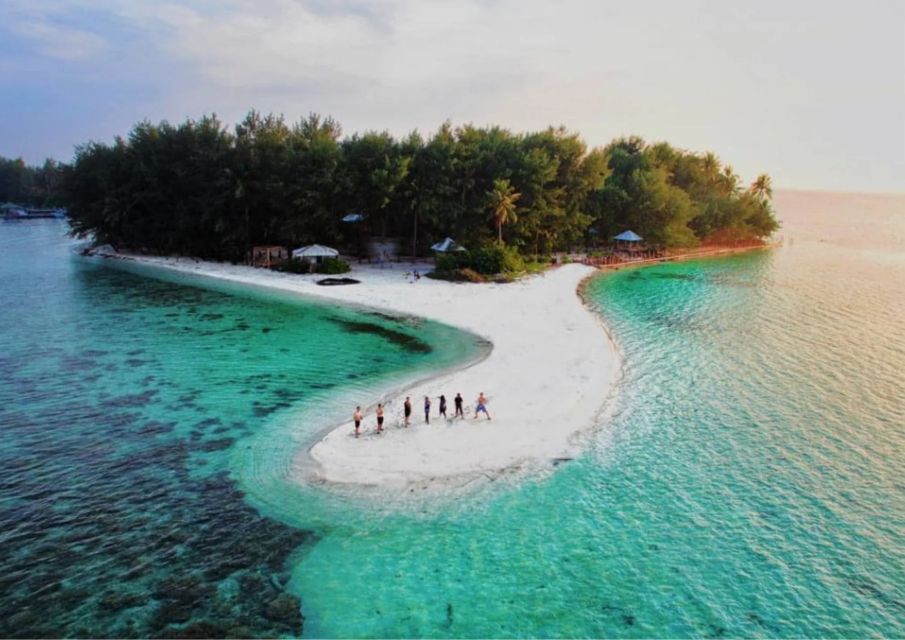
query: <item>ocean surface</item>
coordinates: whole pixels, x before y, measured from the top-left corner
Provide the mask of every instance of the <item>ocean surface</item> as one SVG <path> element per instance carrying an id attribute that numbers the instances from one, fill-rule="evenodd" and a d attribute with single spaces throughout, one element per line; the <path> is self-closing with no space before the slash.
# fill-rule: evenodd
<path id="1" fill-rule="evenodd" d="M 776 195 L 783 247 L 747 255 L 619 271 L 596 278 L 587 290 L 623 354 L 623 374 L 606 416 L 587 438 L 586 454 L 543 475 L 436 500 L 384 501 L 378 494 L 338 495 L 294 482 L 297 455 L 320 427 L 408 379 L 478 356 L 481 347 L 471 337 L 440 325 L 309 303 L 240 288 L 91 262 L 72 256 L 64 227 L 56 221 L 0 224 L 0 555 L 0 636 L 213 634 L 327 637 L 904 637 L 905 622 L 905 198 L 783 192 Z"/>
<path id="2" fill-rule="evenodd" d="M 186 624 L 195 635 L 293 636 L 303 629 L 298 599 L 287 592 L 290 555 L 315 543 L 321 531 L 306 527 L 288 527 L 250 506 L 233 475 L 231 460 L 251 435 L 259 436 L 269 422 L 305 406 L 309 423 L 294 424 L 277 446 L 293 452 L 337 414 L 330 412 L 341 389 L 343 417 L 350 415 L 349 401 L 366 405 L 377 400 L 370 388 L 458 362 L 477 352 L 472 337 L 438 324 L 303 302 L 264 292 L 139 270 L 142 275 L 74 255 L 64 222 L 32 221 L 0 224 L 0 596 L 0 637 L 185 635 Z"/>

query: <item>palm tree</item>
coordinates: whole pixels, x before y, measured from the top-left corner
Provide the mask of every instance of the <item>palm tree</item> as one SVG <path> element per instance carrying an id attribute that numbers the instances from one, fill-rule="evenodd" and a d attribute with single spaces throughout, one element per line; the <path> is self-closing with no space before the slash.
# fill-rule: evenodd
<path id="1" fill-rule="evenodd" d="M 702 167 L 709 180 L 712 180 L 715 175 L 719 172 L 720 163 L 716 155 L 712 152 L 707 152 L 702 159 Z"/>
<path id="2" fill-rule="evenodd" d="M 731 165 L 725 165 L 722 174 L 723 183 L 728 195 L 735 194 L 738 189 L 738 184 L 739 178 L 735 173 Z"/>
<path id="3" fill-rule="evenodd" d="M 750 187 L 750 192 L 760 200 L 768 200 L 772 199 L 773 192 L 772 189 L 772 181 L 769 175 L 765 174 L 760 174 Z"/>
<path id="4" fill-rule="evenodd" d="M 496 226 L 498 233 L 498 240 L 501 245 L 503 244 L 502 235 L 502 225 L 508 223 L 513 223 L 517 221 L 516 208 L 515 204 L 520 197 L 521 194 L 514 191 L 508 179 L 495 179 L 493 185 L 494 190 L 487 192 L 487 205 L 490 211 L 490 218 Z"/>

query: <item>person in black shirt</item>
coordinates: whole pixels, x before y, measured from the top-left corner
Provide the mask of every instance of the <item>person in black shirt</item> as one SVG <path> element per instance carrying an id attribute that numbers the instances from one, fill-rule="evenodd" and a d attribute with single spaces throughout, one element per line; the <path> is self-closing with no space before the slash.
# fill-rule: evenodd
<path id="1" fill-rule="evenodd" d="M 353 416 L 355 430 L 354 433 L 356 438 L 359 437 L 360 432 L 360 428 L 361 422 L 363 418 L 361 411 L 360 406 L 356 406 Z"/>

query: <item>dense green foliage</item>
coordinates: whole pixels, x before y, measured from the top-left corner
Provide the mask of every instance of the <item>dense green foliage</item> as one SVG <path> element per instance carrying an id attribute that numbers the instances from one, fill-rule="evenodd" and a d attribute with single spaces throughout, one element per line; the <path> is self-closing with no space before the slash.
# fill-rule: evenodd
<path id="1" fill-rule="evenodd" d="M 525 264 L 524 260 L 515 248 L 498 244 L 486 245 L 469 251 L 455 252 L 436 257 L 435 268 L 439 273 L 449 273 L 462 269 L 468 269 L 483 275 L 520 272 L 525 270 Z"/>
<path id="2" fill-rule="evenodd" d="M 43 206 L 57 206 L 63 203 L 63 199 L 60 190 L 62 168 L 53 159 L 47 159 L 41 167 L 28 166 L 21 158 L 11 159 L 0 157 L 0 203 L 13 203 L 22 205 Z"/>
<path id="3" fill-rule="evenodd" d="M 629 227 L 656 245 L 672 247 L 692 246 L 720 231 L 732 230 L 731 236 L 735 239 L 767 237 L 778 228 L 769 203 L 772 193 L 769 176 L 761 175 L 748 190 L 741 189 L 739 179 L 730 166 L 723 166 L 713 154 L 696 154 L 678 150 L 665 143 L 647 145 L 639 138 L 634 137 L 613 142 L 605 150 L 611 172 L 601 190 L 595 194 L 596 229 L 605 238 Z"/>
<path id="4" fill-rule="evenodd" d="M 315 269 L 316 273 L 332 275 L 347 273 L 351 270 L 349 263 L 339 258 L 326 258 L 321 261 L 321 263 L 316 265 Z"/>
<path id="5" fill-rule="evenodd" d="M 323 259 L 320 263 L 313 263 L 307 259 L 303 259 L 294 258 L 275 264 L 271 268 L 276 271 L 299 274 L 307 274 L 313 272 L 332 275 L 346 273 L 351 270 L 349 263 L 339 258 L 328 258 Z"/>
<path id="6" fill-rule="evenodd" d="M 443 126 L 427 140 L 416 132 L 398 141 L 387 133 L 368 132 L 343 139 L 337 122 L 312 115 L 290 126 L 280 117 L 251 113 L 231 131 L 212 116 L 178 125 L 139 123 L 126 138 L 118 138 L 111 144 L 91 143 L 78 148 L 73 164 L 64 171 L 67 201 L 75 234 L 93 233 L 100 241 L 130 248 L 241 261 L 249 247 L 260 244 L 298 245 L 317 242 L 359 251 L 369 236 L 399 237 L 415 254 L 427 254 L 429 245 L 447 236 L 474 250 L 505 242 L 523 256 L 607 242 L 610 236 L 630 227 L 657 246 L 693 245 L 720 231 L 732 229 L 733 237 L 765 237 L 777 227 L 769 202 L 769 178 L 756 189 L 742 190 L 737 177 L 712 156 L 679 151 L 664 143 L 649 145 L 636 138 L 617 140 L 604 149 L 588 149 L 578 135 L 559 128 L 517 135 L 499 127 Z M 340 220 L 348 213 L 364 213 L 364 222 L 348 224 Z"/>
<path id="7" fill-rule="evenodd" d="M 308 260 L 292 258 L 288 260 L 274 264 L 271 269 L 275 271 L 298 274 L 307 274 L 312 272 L 311 264 Z"/>

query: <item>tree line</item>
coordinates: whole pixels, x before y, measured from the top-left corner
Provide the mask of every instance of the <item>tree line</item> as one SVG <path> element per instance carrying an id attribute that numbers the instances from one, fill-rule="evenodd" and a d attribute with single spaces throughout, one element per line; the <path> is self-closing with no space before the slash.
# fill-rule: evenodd
<path id="1" fill-rule="evenodd" d="M 30 166 L 22 158 L 12 159 L 0 157 L 0 204 L 7 203 L 40 207 L 61 206 L 64 202 L 64 196 L 62 192 L 62 176 L 64 167 L 52 159 L 48 159 L 40 166 Z"/>
<path id="2" fill-rule="evenodd" d="M 250 246 L 268 244 L 295 246 L 315 242 L 359 249 L 371 235 L 400 238 L 403 253 L 427 254 L 430 245 L 449 235 L 469 249 L 502 242 L 526 255 L 608 242 L 608 238 L 630 227 L 656 246 L 690 246 L 716 238 L 766 238 L 778 227 L 770 205 L 770 177 L 760 176 L 749 188 L 712 154 L 699 154 L 677 149 L 665 143 L 648 144 L 636 137 L 617 139 L 605 147 L 590 149 L 577 134 L 560 127 L 516 135 L 505 128 L 443 125 L 429 137 L 415 131 L 398 140 L 386 132 L 371 131 L 344 137 L 337 121 L 313 114 L 296 122 L 252 111 L 231 130 L 212 115 L 178 124 L 142 122 L 111 144 L 93 142 L 77 147 L 73 163 L 62 168 L 62 189 L 74 232 L 118 247 L 236 261 L 243 260 Z M 344 223 L 341 218 L 353 212 L 364 216 L 361 222 Z"/>

